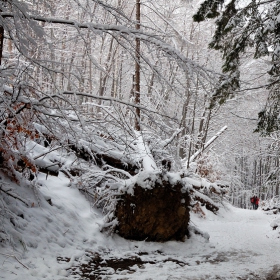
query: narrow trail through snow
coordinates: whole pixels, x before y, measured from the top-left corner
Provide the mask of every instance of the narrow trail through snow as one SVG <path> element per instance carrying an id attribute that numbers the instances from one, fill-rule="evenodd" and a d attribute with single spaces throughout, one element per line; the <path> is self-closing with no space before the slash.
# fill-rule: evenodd
<path id="1" fill-rule="evenodd" d="M 210 241 L 205 243 L 205 239 L 200 236 L 196 236 L 184 242 L 151 243 L 145 242 L 133 242 L 124 240 L 115 236 L 108 247 L 110 255 L 102 255 L 102 261 L 108 264 L 99 275 L 105 277 L 99 279 L 150 279 L 164 279 L 168 280 L 181 279 L 193 280 L 212 279 L 235 279 L 246 280 L 251 279 L 258 280 L 280 280 L 280 243 L 279 234 L 272 230 L 270 223 L 276 217 L 259 210 L 247 210 L 235 208 L 229 205 L 227 209 L 222 209 L 219 215 L 208 213 L 206 218 L 204 219 L 193 216 L 192 220 L 198 228 L 210 234 Z M 123 260 L 123 266 L 128 260 L 133 269 L 120 269 L 112 268 L 112 260 Z M 133 267 L 130 260 L 135 259 L 135 264 Z M 139 256 L 140 258 L 143 263 L 139 263 Z"/>
<path id="2" fill-rule="evenodd" d="M 130 276 L 127 278 L 122 278 L 118 272 L 110 272 L 106 279 L 186 279 L 190 280 L 213 279 L 257 279 L 280 280 L 280 240 L 275 232 L 273 232 L 270 223 L 275 217 L 267 214 L 260 210 L 249 210 L 239 209 L 228 205 L 228 209 L 222 209 L 220 215 L 215 215 L 210 212 L 204 220 L 193 215 L 192 220 L 196 226 L 210 235 L 210 239 L 207 243 L 202 237 L 197 236 L 183 243 L 177 242 L 168 242 L 164 244 L 156 243 L 118 241 L 121 243 L 116 242 L 114 248 L 110 253 L 110 257 L 119 258 L 125 258 L 129 256 L 138 256 L 140 251 L 147 253 L 141 256 L 141 260 L 147 262 L 140 267 L 136 265 L 133 267 L 134 271 L 122 271 L 123 275 Z"/>
<path id="3" fill-rule="evenodd" d="M 213 273 L 220 276 L 236 278 L 240 275 L 249 275 L 246 279 L 265 279 L 268 273 L 275 272 L 280 270 L 280 263 L 279 259 L 280 255 L 280 236 L 273 232 L 270 223 L 275 217 L 267 214 L 261 210 L 248 210 L 231 207 L 227 210 L 223 210 L 222 214 L 218 216 L 213 216 L 200 223 L 199 227 L 210 234 L 210 246 L 213 250 L 209 250 L 209 255 L 217 260 L 217 265 L 212 269 Z M 280 279 L 280 273 L 277 277 L 271 279 Z"/>

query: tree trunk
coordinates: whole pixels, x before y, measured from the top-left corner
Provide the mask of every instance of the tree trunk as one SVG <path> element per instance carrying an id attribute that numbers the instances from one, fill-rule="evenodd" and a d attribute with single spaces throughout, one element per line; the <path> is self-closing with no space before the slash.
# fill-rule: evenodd
<path id="1" fill-rule="evenodd" d="M 4 32 L 4 28 L 1 24 L 0 27 L 0 66 L 1 64 L 3 53 L 3 48 Z M 0 11 L 1 12 L 2 12 L 1 8 Z"/>
<path id="2" fill-rule="evenodd" d="M 136 57 L 135 72 L 135 83 L 134 90 L 135 100 L 135 104 L 140 105 L 140 39 L 138 38 L 136 38 L 135 57 Z M 136 29 L 139 30 L 140 28 L 140 0 L 136 0 Z M 135 125 L 135 130 L 140 131 L 140 109 L 138 108 L 136 108 Z"/>

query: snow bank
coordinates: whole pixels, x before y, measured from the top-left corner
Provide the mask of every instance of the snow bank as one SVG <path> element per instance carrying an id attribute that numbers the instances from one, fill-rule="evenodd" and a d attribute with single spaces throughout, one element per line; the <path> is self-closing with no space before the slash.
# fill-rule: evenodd
<path id="1" fill-rule="evenodd" d="M 0 274 L 6 279 L 65 279 L 60 276 L 68 276 L 65 268 L 75 263 L 75 259 L 83 255 L 86 248 L 92 247 L 100 245 L 105 243 L 105 237 L 100 233 L 98 223 L 102 219 L 96 211 L 92 208 L 90 204 L 77 189 L 68 187 L 69 181 L 63 174 L 59 174 L 59 178 L 49 176 L 47 181 L 44 174 L 39 176 L 39 181 L 41 185 L 38 191 L 34 190 L 30 187 L 23 186 L 19 187 L 6 180 L 7 186 L 27 201 L 28 206 L 10 196 L 4 196 L 4 199 L 6 207 L 1 209 L 1 214 L 2 224 L 0 229 L 3 247 L 1 248 L 0 260 L 1 265 Z M 56 259 L 60 257 L 65 257 L 70 258 L 70 262 L 66 264 L 59 264 Z M 11 214 L 3 216 L 3 211 L 9 212 Z M 9 238 L 4 242 L 3 238 Z"/>

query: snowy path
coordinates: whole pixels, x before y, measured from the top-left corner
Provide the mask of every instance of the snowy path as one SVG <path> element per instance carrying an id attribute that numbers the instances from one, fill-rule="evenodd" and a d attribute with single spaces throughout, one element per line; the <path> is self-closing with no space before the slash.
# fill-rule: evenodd
<path id="1" fill-rule="evenodd" d="M 271 230 L 270 223 L 275 217 L 267 214 L 260 210 L 257 211 L 240 209 L 229 206 L 228 210 L 222 209 L 218 216 L 208 212 L 206 219 L 202 219 L 195 216 L 192 217 L 192 222 L 200 229 L 210 234 L 210 239 L 208 243 L 200 236 L 196 236 L 184 242 L 150 243 L 146 242 L 132 242 L 124 240 L 115 236 L 103 247 L 102 262 L 106 263 L 99 275 L 106 277 L 101 279 L 135 279 L 139 280 L 146 279 L 172 280 L 179 279 L 195 280 L 210 279 L 238 279 L 246 280 L 250 279 L 271 280 L 280 280 L 280 272 L 280 236 L 279 232 Z M 134 259 L 136 265 L 132 266 L 133 262 L 129 264 L 129 261 Z M 125 264 L 130 265 L 130 268 L 124 269 Z M 143 263 L 138 262 L 140 258 Z M 118 263 L 118 260 L 124 260 Z"/>
<path id="2" fill-rule="evenodd" d="M 247 210 L 230 207 L 230 211 L 224 211 L 223 218 L 213 216 L 199 225 L 200 229 L 207 231 L 210 235 L 210 246 L 216 247 L 209 252 L 222 262 L 216 264 L 212 270 L 214 274 L 225 277 L 225 279 L 230 279 L 226 277 L 237 278 L 238 275 L 247 275 L 254 274 L 251 279 L 264 279 L 269 270 L 271 274 L 275 270 L 280 270 L 280 243 L 279 234 L 271 229 L 270 222 L 276 217 L 266 214 L 260 210 Z M 278 278 L 275 279 L 280 279 L 280 273 L 278 272 Z M 274 279 L 272 275 L 270 280 Z"/>
<path id="3" fill-rule="evenodd" d="M 141 259 L 155 262 L 155 264 L 146 264 L 144 268 L 135 268 L 135 273 L 131 274 L 128 279 L 187 279 L 191 280 L 198 279 L 257 279 L 280 280 L 280 240 L 277 235 L 280 235 L 271 229 L 270 222 L 276 217 L 267 215 L 262 211 L 245 210 L 229 207 L 229 211 L 222 210 L 223 213 L 218 216 L 213 215 L 210 213 L 206 219 L 200 219 L 193 217 L 196 225 L 202 230 L 210 234 L 210 239 L 209 243 L 205 243 L 203 239 L 197 237 L 195 242 L 188 240 L 184 243 L 170 242 L 163 244 L 154 243 L 150 244 L 146 243 L 141 244 L 141 251 L 150 252 Z M 119 275 L 111 275 L 108 279 L 121 279 Z M 125 256 L 125 247 L 123 247 L 122 255 Z M 133 250 L 130 246 L 130 255 Z M 173 261 L 167 262 L 168 258 Z M 177 264 L 174 260 L 178 260 Z"/>
<path id="4" fill-rule="evenodd" d="M 45 203 L 43 207 L 37 207 L 22 209 L 25 213 L 25 219 L 18 219 L 23 223 L 18 229 L 19 234 L 13 236 L 29 246 L 25 249 L 20 245 L 13 251 L 3 248 L 0 254 L 0 279 L 11 280 L 38 280 L 42 279 L 53 280 L 87 279 L 94 280 L 101 279 L 114 280 L 118 279 L 139 280 L 211 280 L 221 279 L 226 280 L 280 280 L 280 229 L 273 231 L 269 224 L 277 216 L 265 214 L 262 210 L 243 210 L 228 205 L 226 209 L 220 209 L 218 216 L 208 211 L 205 219 L 192 215 L 191 224 L 210 235 L 209 243 L 201 235 L 195 235 L 184 242 L 177 242 L 173 241 L 165 243 L 127 241 L 117 236 L 109 237 L 99 231 L 99 223 L 102 223 L 102 216 L 97 212 L 77 189 L 69 187 L 69 181 L 62 175 L 57 178 L 49 177 L 46 184 L 42 186 L 41 190 L 47 197 L 51 197 L 53 205 Z M 81 271 L 87 273 L 87 277 L 81 279 Z M 12 257 L 14 254 L 27 269 Z M 73 267 L 77 267 L 76 276 L 73 271 Z"/>

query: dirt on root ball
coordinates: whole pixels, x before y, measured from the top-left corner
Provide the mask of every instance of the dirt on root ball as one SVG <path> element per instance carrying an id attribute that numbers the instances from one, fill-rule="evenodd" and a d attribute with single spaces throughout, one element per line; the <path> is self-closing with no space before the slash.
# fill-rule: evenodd
<path id="1" fill-rule="evenodd" d="M 168 182 L 160 180 L 160 183 L 156 182 L 152 189 L 143 188 L 136 184 L 134 188 L 134 195 L 124 194 L 117 204 L 115 213 L 119 223 L 115 230 L 119 235 L 127 239 L 138 240 L 155 241 L 162 242 L 170 240 L 174 240 L 183 241 L 185 237 L 188 233 L 187 229 L 190 217 L 189 210 L 190 198 L 188 192 L 182 193 L 182 185 L 179 181 L 176 185 L 172 185 Z"/>

